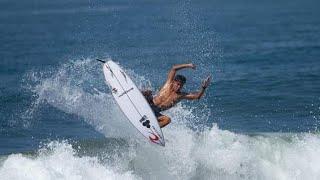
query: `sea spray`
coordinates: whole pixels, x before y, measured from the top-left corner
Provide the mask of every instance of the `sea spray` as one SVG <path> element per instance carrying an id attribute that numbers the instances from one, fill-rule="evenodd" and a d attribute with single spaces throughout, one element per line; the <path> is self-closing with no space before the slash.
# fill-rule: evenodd
<path id="1" fill-rule="evenodd" d="M 0 170 L 0 177 L 4 180 L 16 180 L 20 179 L 29 180 L 48 180 L 52 179 L 67 180 L 94 179 L 100 180 L 111 179 L 141 179 L 134 175 L 133 175 L 131 171 L 123 172 L 118 172 L 112 168 L 100 162 L 97 157 L 84 156 L 80 157 L 72 146 L 66 142 L 60 142 L 54 141 L 39 150 L 35 157 L 21 154 L 13 154 L 8 156 L 6 160 L 2 164 Z"/>
<path id="2" fill-rule="evenodd" d="M 132 154 L 128 156 L 117 156 L 109 151 L 104 156 L 107 160 L 102 163 L 94 160 L 94 164 L 102 165 L 102 171 L 110 172 L 109 167 L 122 167 L 119 176 L 126 176 L 132 172 L 135 176 L 131 175 L 127 178 L 158 179 L 285 179 L 320 179 L 320 160 L 318 156 L 320 152 L 320 137 L 316 134 L 303 133 L 279 134 L 272 133 L 251 135 L 239 134 L 219 129 L 216 123 L 206 124 L 200 122 L 208 122 L 211 113 L 209 108 L 198 109 L 201 106 L 191 106 L 183 102 L 163 113 L 170 116 L 173 120 L 171 124 L 162 130 L 167 141 L 165 148 L 160 148 L 145 141 L 129 123 L 115 105 L 109 91 L 104 83 L 102 72 L 99 76 L 100 66 L 92 67 L 92 59 L 86 59 L 64 64 L 55 71 L 50 72 L 50 76 L 39 78 L 30 90 L 36 94 L 39 106 L 50 105 L 63 112 L 76 115 L 91 125 L 98 131 L 109 137 L 123 140 L 127 145 L 120 146 L 119 150 Z M 6 158 L 1 167 L 1 172 L 6 174 L 10 165 L 25 159 L 24 155 L 14 154 Z M 51 157 L 51 155 L 44 155 L 40 153 L 37 157 L 25 160 L 32 164 L 42 157 Z M 131 71 L 136 77 L 137 84 L 143 84 L 139 74 Z M 98 152 L 89 156 L 95 159 L 101 158 L 102 154 Z M 73 148 L 66 149 L 71 157 L 81 158 L 73 154 Z M 64 172 L 62 176 L 67 177 L 69 172 Z M 92 153 L 96 147 L 92 145 Z M 94 78 L 91 82 L 87 77 Z M 201 128 L 193 128 L 201 125 Z M 130 150 L 126 150 L 129 145 Z M 87 157 L 85 153 L 82 157 Z M 53 169 L 53 174 L 57 171 Z M 39 174 L 35 170 L 34 174 Z"/>

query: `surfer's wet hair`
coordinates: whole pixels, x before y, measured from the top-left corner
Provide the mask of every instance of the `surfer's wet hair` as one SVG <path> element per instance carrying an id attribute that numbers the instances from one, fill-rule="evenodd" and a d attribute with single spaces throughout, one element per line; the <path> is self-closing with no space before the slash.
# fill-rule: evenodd
<path id="1" fill-rule="evenodd" d="M 181 84 L 185 84 L 186 82 L 186 77 L 182 75 L 176 75 L 174 79 L 176 81 L 180 82 Z"/>

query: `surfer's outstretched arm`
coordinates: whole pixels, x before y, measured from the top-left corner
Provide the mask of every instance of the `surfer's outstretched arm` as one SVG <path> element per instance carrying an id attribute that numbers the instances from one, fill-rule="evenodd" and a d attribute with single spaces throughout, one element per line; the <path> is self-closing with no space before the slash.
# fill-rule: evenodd
<path id="1" fill-rule="evenodd" d="M 177 71 L 181 69 L 188 68 L 189 68 L 195 69 L 197 67 L 194 64 L 190 63 L 188 64 L 180 64 L 174 65 L 171 69 L 168 74 L 167 82 L 171 82 L 173 81 Z"/>
<path id="2" fill-rule="evenodd" d="M 193 100 L 199 100 L 203 95 L 205 91 L 204 87 L 203 89 L 202 87 L 201 90 L 197 92 L 187 93 L 183 93 L 182 97 L 181 97 L 182 99 Z"/>
<path id="3" fill-rule="evenodd" d="M 204 94 L 206 89 L 209 85 L 211 80 L 211 76 L 208 76 L 202 83 L 201 88 L 198 92 L 190 93 L 183 93 L 182 96 L 183 99 L 194 100 L 199 100 Z"/>

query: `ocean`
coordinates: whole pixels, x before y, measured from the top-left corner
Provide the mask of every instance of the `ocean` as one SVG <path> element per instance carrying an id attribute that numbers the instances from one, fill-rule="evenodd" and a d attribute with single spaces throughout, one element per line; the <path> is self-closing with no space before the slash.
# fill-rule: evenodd
<path id="1" fill-rule="evenodd" d="M 141 0 L 54 0 L 0 0 L 0 180 L 57 180 L 112 179 L 186 179 L 190 180 L 205 179 L 267 179 L 291 180 L 296 179 L 320 180 L 320 82 L 320 2 L 315 0 L 239 0 L 201 0 L 197 1 Z M 166 142 L 166 147 L 156 146 L 146 141 L 121 113 L 105 83 L 101 65 L 95 58 L 110 59 L 120 64 L 141 89 L 150 89 L 156 92 L 163 85 L 171 66 L 182 63 L 192 63 L 197 66 L 196 70 L 186 69 L 178 72 L 188 78 L 183 90 L 189 92 L 198 91 L 205 76 L 212 75 L 213 81 L 200 101 L 183 101 L 163 113 L 171 117 L 172 121 L 163 131 Z"/>

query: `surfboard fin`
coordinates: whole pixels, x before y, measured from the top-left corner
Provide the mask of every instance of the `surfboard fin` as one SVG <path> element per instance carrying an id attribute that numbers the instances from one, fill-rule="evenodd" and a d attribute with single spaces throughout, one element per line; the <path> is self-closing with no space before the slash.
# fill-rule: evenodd
<path id="1" fill-rule="evenodd" d="M 107 62 L 100 59 L 95 59 L 98 61 L 103 62 L 101 63 L 105 63 Z"/>

